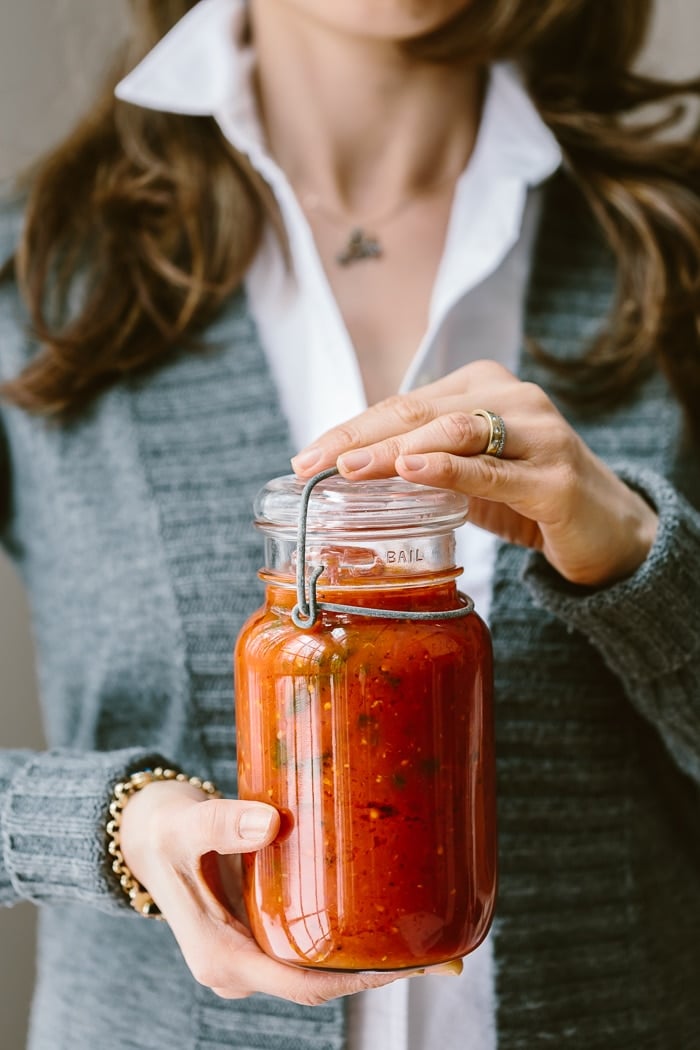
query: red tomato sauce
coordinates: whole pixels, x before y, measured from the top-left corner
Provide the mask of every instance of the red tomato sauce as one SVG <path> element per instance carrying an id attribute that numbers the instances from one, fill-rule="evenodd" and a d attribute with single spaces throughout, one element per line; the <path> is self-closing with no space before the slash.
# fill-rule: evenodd
<path id="1" fill-rule="evenodd" d="M 298 630 L 289 617 L 296 596 L 290 588 L 269 586 L 266 607 L 250 619 L 238 642 L 236 656 L 239 797 L 274 804 L 283 816 L 280 834 L 272 846 L 244 857 L 244 897 L 254 937 L 267 954 L 287 963 L 333 970 L 389 970 L 436 964 L 465 955 L 481 942 L 490 926 L 496 891 L 496 840 L 491 649 L 488 631 L 476 613 L 450 621 L 394 621 L 324 612 L 312 629 Z M 349 602 L 383 608 L 448 609 L 460 604 L 454 582 L 403 589 L 362 588 Z M 348 592 L 327 591 L 320 600 L 348 602 Z"/>

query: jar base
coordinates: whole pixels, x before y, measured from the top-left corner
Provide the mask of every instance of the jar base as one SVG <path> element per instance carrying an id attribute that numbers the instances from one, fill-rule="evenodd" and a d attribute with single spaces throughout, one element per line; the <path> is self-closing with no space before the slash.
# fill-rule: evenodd
<path id="1" fill-rule="evenodd" d="M 421 972 L 437 967 L 446 966 L 450 963 L 460 961 L 465 957 L 460 955 L 442 959 L 435 959 L 424 962 L 416 961 L 408 964 L 358 967 L 349 967 L 327 966 L 280 959 L 270 956 L 279 962 L 302 970 L 335 974 L 363 974 L 374 975 L 394 973 L 399 974 L 403 973 L 407 974 Z"/>
<path id="2" fill-rule="evenodd" d="M 360 957 L 356 965 L 337 965 L 337 959 L 326 963 L 322 960 L 311 962 L 275 954 L 266 943 L 267 938 L 256 938 L 260 947 L 269 957 L 282 964 L 309 971 L 341 974 L 360 973 L 372 974 L 393 973 L 412 973 L 444 966 L 463 959 L 477 950 L 486 938 L 492 925 L 495 900 L 492 900 L 489 914 L 476 935 L 466 947 L 460 946 L 459 950 L 443 954 L 436 952 L 431 955 L 426 954 L 409 959 L 404 958 L 401 962 L 392 963 L 389 956 L 386 961 Z"/>

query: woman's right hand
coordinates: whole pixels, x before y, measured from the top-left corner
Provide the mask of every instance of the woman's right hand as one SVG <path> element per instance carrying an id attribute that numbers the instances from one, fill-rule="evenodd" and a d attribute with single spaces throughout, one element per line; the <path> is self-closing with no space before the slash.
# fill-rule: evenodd
<path id="1" fill-rule="evenodd" d="M 152 896 L 171 928 L 194 978 L 223 998 L 238 999 L 259 991 L 304 1005 L 318 1005 L 336 997 L 392 983 L 400 974 L 339 974 L 300 969 L 277 962 L 263 953 L 249 930 L 241 893 L 241 854 L 258 850 L 274 841 L 280 825 L 276 809 L 263 803 L 211 798 L 186 782 L 160 781 L 149 784 L 130 798 L 121 817 L 121 851 L 131 872 Z"/>

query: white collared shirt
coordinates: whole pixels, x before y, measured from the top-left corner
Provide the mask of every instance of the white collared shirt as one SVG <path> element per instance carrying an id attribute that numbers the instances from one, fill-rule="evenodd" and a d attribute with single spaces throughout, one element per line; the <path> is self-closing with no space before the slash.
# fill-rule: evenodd
<path id="1" fill-rule="evenodd" d="M 275 192 L 288 237 L 293 267 L 287 267 L 275 234 L 268 229 L 245 281 L 249 302 L 296 446 L 303 447 L 330 427 L 361 412 L 367 404 L 356 354 L 323 268 L 307 220 L 289 182 L 266 148 L 251 82 L 255 53 L 237 44 L 245 14 L 244 0 L 201 0 L 117 87 L 117 97 L 134 104 L 175 113 L 213 116 L 231 143 L 247 156 Z M 476 147 L 456 186 L 444 249 L 431 297 L 428 326 L 400 387 L 407 391 L 479 358 L 492 358 L 516 370 L 522 333 L 524 297 L 539 201 L 532 189 L 549 177 L 562 163 L 558 144 L 537 113 L 515 72 L 506 65 L 492 67 Z M 399 982 L 349 1000 L 349 1050 L 494 1050 L 496 1043 L 492 944 L 489 938 L 467 958 L 461 978 L 424 978 Z M 467 524 L 457 536 L 458 562 L 466 567 L 461 587 L 472 596 L 481 615 L 488 619 L 496 544 L 493 536 Z"/>

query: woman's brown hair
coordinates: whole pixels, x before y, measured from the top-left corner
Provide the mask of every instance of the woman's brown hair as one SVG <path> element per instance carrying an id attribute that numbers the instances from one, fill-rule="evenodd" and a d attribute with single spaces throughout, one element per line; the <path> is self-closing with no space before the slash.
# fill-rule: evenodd
<path id="1" fill-rule="evenodd" d="M 27 302 L 34 331 L 42 347 L 19 377 L 2 388 L 3 397 L 27 410 L 62 417 L 74 414 L 121 377 L 159 364 L 179 346 L 190 345 L 241 282 L 258 244 L 265 216 L 276 214 L 268 189 L 242 156 L 231 149 L 212 118 L 192 118 L 148 111 L 115 101 L 112 78 L 94 108 L 73 133 L 35 168 L 29 184 L 24 236 L 11 265 Z M 521 65 L 532 97 L 562 147 L 568 165 L 617 258 L 618 285 L 613 317 L 580 366 L 595 397 L 622 391 L 655 355 L 694 421 L 700 421 L 700 146 L 695 131 L 681 139 L 659 134 L 663 127 L 631 119 L 644 106 L 700 93 L 700 81 L 672 84 L 633 72 L 632 65 L 646 37 L 652 14 L 652 0 L 607 4 L 597 0 L 474 0 L 445 28 L 406 46 L 412 53 L 437 62 L 512 59 Z M 134 32 L 116 75 L 132 67 L 194 3 L 190 0 L 132 0 Z M 663 120 L 666 132 L 684 115 L 680 103 Z"/>

